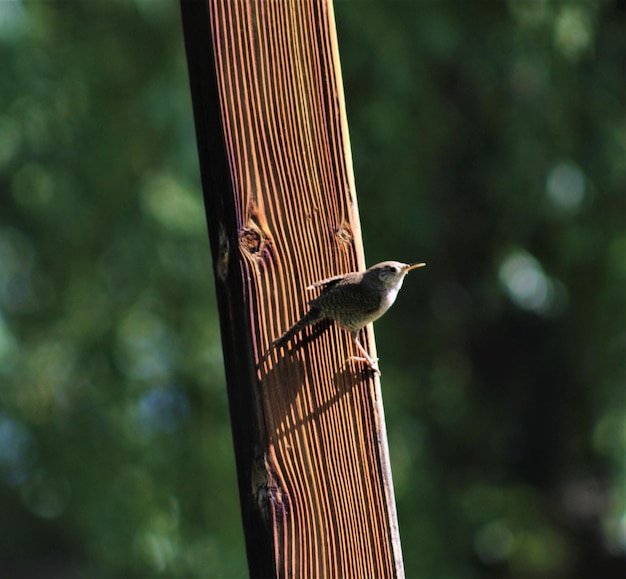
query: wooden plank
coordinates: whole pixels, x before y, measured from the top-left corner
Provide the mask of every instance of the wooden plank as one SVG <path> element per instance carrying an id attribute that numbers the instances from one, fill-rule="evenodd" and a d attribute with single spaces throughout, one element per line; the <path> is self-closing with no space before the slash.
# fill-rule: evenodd
<path id="1" fill-rule="evenodd" d="M 307 301 L 314 296 L 304 289 L 316 280 L 365 267 L 353 176 L 332 3 L 324 0 L 247 1 L 231 0 L 181 1 L 203 179 L 218 294 L 229 395 L 249 563 L 252 576 L 345 577 L 400 577 L 403 573 L 379 382 L 361 363 L 347 360 L 355 351 L 347 333 L 330 324 L 304 331 L 286 350 L 274 351 L 270 344 L 305 312 Z M 375 357 L 372 329 L 363 332 L 362 341 Z"/>

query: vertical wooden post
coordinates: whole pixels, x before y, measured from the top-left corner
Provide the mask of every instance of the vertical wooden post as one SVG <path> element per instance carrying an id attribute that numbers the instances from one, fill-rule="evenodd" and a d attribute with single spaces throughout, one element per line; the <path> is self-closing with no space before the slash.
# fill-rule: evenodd
<path id="1" fill-rule="evenodd" d="M 318 279 L 365 267 L 351 161 L 332 2 L 328 0 L 181 0 L 185 37 L 203 183 L 216 280 L 243 520 L 251 576 L 293 577 L 403 577 L 403 571 L 379 382 L 363 365 L 347 360 L 354 352 L 348 335 L 331 324 L 304 332 L 285 353 L 270 349 L 271 343 L 306 311 L 307 301 L 313 297 L 304 288 Z M 363 342 L 375 356 L 372 327 L 364 331 Z"/>

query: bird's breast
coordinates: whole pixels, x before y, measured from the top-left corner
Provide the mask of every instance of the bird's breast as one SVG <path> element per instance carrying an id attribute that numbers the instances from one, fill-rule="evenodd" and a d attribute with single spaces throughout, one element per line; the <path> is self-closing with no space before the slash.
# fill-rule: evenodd
<path id="1" fill-rule="evenodd" d="M 383 298 L 381 302 L 381 315 L 391 307 L 396 300 L 398 294 L 399 288 L 395 288 L 388 291 L 383 294 Z"/>

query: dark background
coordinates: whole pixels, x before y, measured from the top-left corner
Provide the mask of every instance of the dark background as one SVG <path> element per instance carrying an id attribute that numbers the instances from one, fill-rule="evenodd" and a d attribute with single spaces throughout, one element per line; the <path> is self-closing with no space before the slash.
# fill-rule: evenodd
<path id="1" fill-rule="evenodd" d="M 401 533 L 408 578 L 623 578 L 626 537 L 625 451 L 626 447 L 626 5 L 625 1 L 338 2 L 335 6 L 367 263 L 390 259 L 428 262 L 428 267 L 410 274 L 394 307 L 376 326 Z M 162 0 L 27 2 L 0 2 L 0 576 L 29 578 L 102 577 L 242 577 L 247 575 L 212 278 L 178 3 Z"/>

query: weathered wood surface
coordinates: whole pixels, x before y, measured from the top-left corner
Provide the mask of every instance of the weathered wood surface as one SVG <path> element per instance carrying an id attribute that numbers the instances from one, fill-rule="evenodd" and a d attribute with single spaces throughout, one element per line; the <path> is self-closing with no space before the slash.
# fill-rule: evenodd
<path id="1" fill-rule="evenodd" d="M 379 383 L 362 363 L 347 360 L 354 352 L 348 334 L 330 324 L 306 331 L 284 351 L 271 350 L 271 343 L 306 311 L 306 301 L 316 296 L 304 289 L 315 280 L 365 267 L 353 178 L 332 2 L 324 0 L 262 1 L 224 0 L 182 1 L 183 17 L 221 319 L 224 350 L 249 563 L 253 577 L 270 573 L 282 577 L 397 577 L 403 574 Z M 372 329 L 363 332 L 362 341 L 375 357 Z"/>

